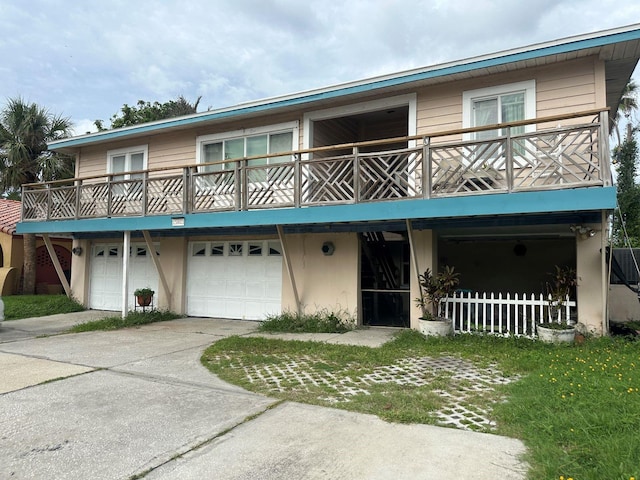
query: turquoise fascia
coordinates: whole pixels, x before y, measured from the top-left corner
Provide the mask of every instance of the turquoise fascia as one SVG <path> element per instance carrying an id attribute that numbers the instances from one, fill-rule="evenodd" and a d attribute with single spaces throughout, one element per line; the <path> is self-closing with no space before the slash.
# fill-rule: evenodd
<path id="1" fill-rule="evenodd" d="M 171 230 L 209 228 L 242 227 L 273 225 L 296 225 L 395 220 L 452 218 L 562 212 L 582 212 L 614 209 L 616 205 L 616 187 L 594 187 L 547 191 L 509 193 L 426 199 L 417 199 L 315 207 L 187 214 L 139 217 L 126 217 L 17 223 L 18 234 L 33 233 L 79 233 L 150 230 Z M 171 226 L 176 217 L 184 219 L 180 226 Z"/>

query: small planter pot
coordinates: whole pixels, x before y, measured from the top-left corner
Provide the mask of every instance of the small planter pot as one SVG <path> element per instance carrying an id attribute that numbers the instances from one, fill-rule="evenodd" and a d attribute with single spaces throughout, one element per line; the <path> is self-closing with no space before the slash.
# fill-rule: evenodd
<path id="1" fill-rule="evenodd" d="M 146 307 L 150 305 L 152 301 L 153 296 L 143 296 L 141 295 L 136 297 L 138 305 L 142 307 Z"/>
<path id="2" fill-rule="evenodd" d="M 550 328 L 539 325 L 536 326 L 538 337 L 541 341 L 549 343 L 571 343 L 575 341 L 576 331 L 573 327 L 564 329 L 560 329 Z"/>
<path id="3" fill-rule="evenodd" d="M 420 332 L 426 336 L 453 336 L 453 324 L 452 320 L 448 319 L 431 320 L 419 319 Z"/>

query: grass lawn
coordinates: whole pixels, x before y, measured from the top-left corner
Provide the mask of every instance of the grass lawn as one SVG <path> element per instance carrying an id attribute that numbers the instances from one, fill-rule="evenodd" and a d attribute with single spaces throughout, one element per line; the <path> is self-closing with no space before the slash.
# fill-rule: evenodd
<path id="1" fill-rule="evenodd" d="M 377 349 L 362 347 L 256 338 L 232 337 L 218 341 L 206 350 L 202 358 L 203 364 L 223 379 L 252 391 L 284 399 L 374 414 L 390 422 L 440 424 L 436 412 L 447 408 L 447 397 L 441 394 L 464 395 L 465 408 L 490 416 L 494 423 L 493 432 L 523 439 L 528 448 L 529 479 L 616 480 L 640 479 L 640 350 L 640 342 L 612 338 L 591 339 L 580 345 L 562 346 L 549 345 L 522 338 L 500 338 L 489 336 L 459 335 L 452 339 L 426 339 L 414 331 L 402 331 L 395 340 Z M 513 382 L 483 391 L 471 391 L 468 384 L 445 371 L 421 372 L 426 383 L 420 385 L 401 382 L 391 374 L 384 382 L 364 384 L 359 380 L 388 370 L 389 365 L 403 365 L 411 359 L 445 357 L 468 361 L 481 372 L 493 371 Z M 295 363 L 309 373 L 315 384 L 285 375 L 263 375 L 264 372 L 288 372 Z M 348 394 L 337 391 L 336 386 L 345 383 L 356 387 Z"/>
<path id="2" fill-rule="evenodd" d="M 130 311 L 124 319 L 119 315 L 115 315 L 101 319 L 87 322 L 75 325 L 69 330 L 69 333 L 77 333 L 102 330 L 114 330 L 148 324 L 158 322 L 182 318 L 182 315 L 176 314 L 172 312 L 157 310 L 151 310 L 146 312 L 142 312 Z"/>
<path id="3" fill-rule="evenodd" d="M 82 305 L 64 295 L 14 295 L 2 297 L 5 308 L 5 320 L 15 320 L 25 318 L 37 317 L 55 314 L 64 313 L 77 312 L 85 309 Z"/>

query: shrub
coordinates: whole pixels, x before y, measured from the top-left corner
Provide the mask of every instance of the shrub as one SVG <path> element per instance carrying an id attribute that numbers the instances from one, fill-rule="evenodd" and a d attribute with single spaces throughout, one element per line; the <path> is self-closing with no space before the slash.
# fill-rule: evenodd
<path id="1" fill-rule="evenodd" d="M 342 311 L 335 312 L 326 310 L 321 310 L 314 313 L 296 313 L 287 311 L 277 315 L 268 316 L 260 325 L 259 331 L 272 332 L 311 333 L 342 333 L 354 329 L 356 325 L 356 319 L 346 312 Z"/>

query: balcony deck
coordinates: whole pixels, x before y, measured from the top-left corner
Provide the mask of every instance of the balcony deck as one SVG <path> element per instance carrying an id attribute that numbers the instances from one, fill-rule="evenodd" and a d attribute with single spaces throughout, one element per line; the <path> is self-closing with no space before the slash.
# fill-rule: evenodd
<path id="1" fill-rule="evenodd" d="M 549 117 L 526 121 L 423 135 L 324 147 L 256 158 L 252 157 L 211 164 L 187 164 L 168 169 L 152 169 L 121 175 L 106 175 L 27 185 L 23 186 L 23 222 L 138 216 L 171 215 L 348 204 L 422 199 L 604 186 L 611 185 L 608 142 L 608 118 L 606 110 L 593 110 L 573 115 Z M 497 130 L 506 134 L 483 140 L 465 140 L 484 130 Z M 525 133 L 511 134 L 513 127 L 524 127 Z M 400 143 L 407 144 L 406 148 L 388 149 Z"/>

